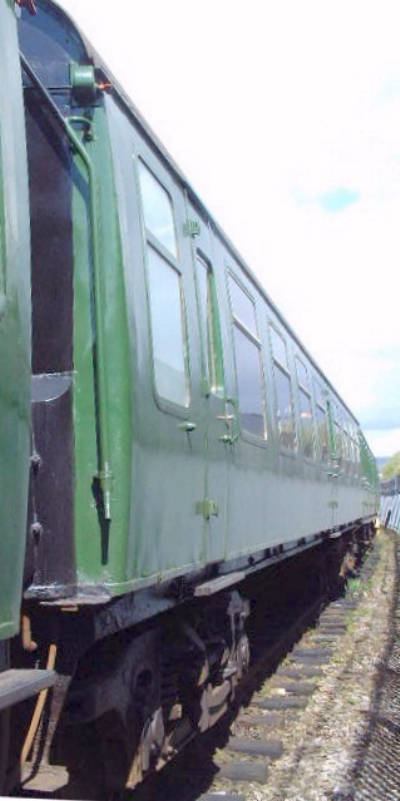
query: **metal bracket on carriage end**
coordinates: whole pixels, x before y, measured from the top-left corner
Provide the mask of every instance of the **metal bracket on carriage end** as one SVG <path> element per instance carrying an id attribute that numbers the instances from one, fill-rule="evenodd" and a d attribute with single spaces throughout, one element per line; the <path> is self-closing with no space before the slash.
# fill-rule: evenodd
<path id="1" fill-rule="evenodd" d="M 202 515 L 206 521 L 212 516 L 218 517 L 219 513 L 219 506 L 217 501 L 209 498 L 205 498 L 202 500 L 197 502 L 195 509 L 196 515 Z"/>
<path id="2" fill-rule="evenodd" d="M 0 678 L 0 710 L 7 708 L 37 694 L 43 690 L 53 686 L 56 680 L 56 675 L 53 670 L 29 669 L 10 669 L 1 673 Z"/>
<path id="3" fill-rule="evenodd" d="M 244 579 L 246 574 L 243 572 L 235 572 L 221 576 L 203 583 L 197 586 L 194 591 L 194 597 L 200 597 L 209 596 L 240 582 Z"/>
<path id="4" fill-rule="evenodd" d="M 189 236 L 193 238 L 200 235 L 201 231 L 201 227 L 199 222 L 191 219 L 187 219 L 183 226 L 183 231 L 185 236 Z"/>
<path id="5" fill-rule="evenodd" d="M 328 539 L 332 540 L 334 539 L 338 539 L 342 536 L 343 532 L 339 529 L 337 529 L 333 528 L 330 532 L 328 536 Z"/>

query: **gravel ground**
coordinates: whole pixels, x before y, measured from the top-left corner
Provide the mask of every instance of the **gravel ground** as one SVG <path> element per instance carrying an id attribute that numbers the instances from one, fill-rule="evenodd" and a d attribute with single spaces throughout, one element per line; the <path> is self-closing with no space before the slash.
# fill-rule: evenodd
<path id="1" fill-rule="evenodd" d="M 285 754 L 277 761 L 270 764 L 268 784 L 248 784 L 229 788 L 236 793 L 243 793 L 247 801 L 352 801 L 355 797 L 353 783 L 360 765 L 360 752 L 366 739 L 381 668 L 386 656 L 390 633 L 390 617 L 395 580 L 394 538 L 381 530 L 374 540 L 380 556 L 371 577 L 363 583 L 357 579 L 350 582 L 349 592 L 359 599 L 357 608 L 348 612 L 348 631 L 337 640 L 331 660 L 323 669 L 325 675 L 319 681 L 318 689 L 296 720 L 289 716 L 281 728 L 270 734 L 282 740 Z M 387 798 L 400 799 L 400 786 L 397 793 Z M 220 789 L 228 789 L 225 784 L 221 782 Z M 265 738 L 265 730 L 258 735 Z M 305 639 L 313 637 L 311 631 Z"/>

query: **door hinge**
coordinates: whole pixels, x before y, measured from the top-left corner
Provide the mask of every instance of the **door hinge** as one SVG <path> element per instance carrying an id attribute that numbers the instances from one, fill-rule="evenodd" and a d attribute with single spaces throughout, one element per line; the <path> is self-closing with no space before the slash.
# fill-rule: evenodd
<path id="1" fill-rule="evenodd" d="M 194 220 L 187 219 L 187 220 L 183 227 L 185 235 L 193 237 L 200 235 L 201 229 L 200 223 Z"/>
<path id="2" fill-rule="evenodd" d="M 206 521 L 212 516 L 218 516 L 219 512 L 219 507 L 218 502 L 210 498 L 206 498 L 196 503 L 196 515 L 202 515 Z"/>

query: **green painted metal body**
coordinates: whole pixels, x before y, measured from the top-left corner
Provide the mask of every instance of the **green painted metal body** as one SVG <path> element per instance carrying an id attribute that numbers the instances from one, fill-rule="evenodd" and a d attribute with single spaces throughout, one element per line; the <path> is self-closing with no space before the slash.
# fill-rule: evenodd
<path id="1" fill-rule="evenodd" d="M 129 506 L 131 433 L 130 358 L 127 337 L 126 307 L 112 169 L 104 110 L 101 106 L 95 110 L 93 123 L 94 139 L 82 145 L 75 158 L 83 180 L 83 193 L 75 186 L 73 204 L 75 275 L 74 314 L 74 393 L 76 500 L 75 521 L 77 560 L 81 584 L 95 581 L 123 583 L 126 579 L 127 533 L 129 526 Z M 104 494 L 104 522 L 93 501 L 93 478 L 100 479 Z M 87 203 L 86 188 L 91 202 Z M 93 341 L 96 345 L 93 359 Z"/>
<path id="2" fill-rule="evenodd" d="M 25 541 L 30 441 L 30 257 L 27 174 L 21 77 L 14 5 L 10 0 L 0 0 L 0 272 L 0 639 L 9 637 L 18 631 Z"/>
<path id="3" fill-rule="evenodd" d="M 331 430 L 331 460 L 328 468 L 305 462 L 300 453 L 281 454 L 271 413 L 268 441 L 260 444 L 240 432 L 229 301 L 226 286 L 226 263 L 241 274 L 244 268 L 232 256 L 221 237 L 213 237 L 199 207 L 187 199 L 174 174 L 160 164 L 142 134 L 113 99 L 107 99 L 105 107 L 95 108 L 93 120 L 94 139 L 85 143 L 97 180 L 101 244 L 99 269 L 102 291 L 91 293 L 86 232 L 90 224 L 83 198 L 77 193 L 74 212 L 75 250 L 75 351 L 76 535 L 78 575 L 82 589 L 99 585 L 112 594 L 124 593 L 199 568 L 205 564 L 238 558 L 373 514 L 374 498 L 366 500 L 360 477 L 345 476 L 338 467 Z M 137 164 L 144 157 L 160 178 L 173 199 L 178 231 L 184 232 L 179 244 L 186 303 L 191 392 L 189 408 L 180 410 L 158 397 L 154 381 L 148 301 L 148 280 L 142 214 L 139 202 Z M 187 217 L 196 221 L 196 243 L 206 255 L 213 255 L 221 331 L 225 389 L 221 395 L 204 390 L 193 248 L 184 228 Z M 100 424 L 108 427 L 110 440 L 111 512 L 106 563 L 101 565 L 99 520 L 90 493 L 91 480 L 98 469 L 95 429 L 96 386 L 91 359 L 90 299 L 97 295 L 104 331 L 102 358 L 107 411 Z M 264 365 L 268 385 L 272 385 L 268 362 Z M 233 432 L 222 421 L 233 416 Z M 242 275 L 253 292 L 255 285 Z"/>
<path id="4" fill-rule="evenodd" d="M 136 111 L 117 88 L 110 97 L 94 90 L 86 71 L 66 63 L 65 73 L 75 76 L 71 91 L 89 92 L 76 111 L 62 112 L 59 124 L 67 134 L 73 151 L 72 231 L 74 252 L 73 369 L 74 510 L 73 536 L 76 565 L 76 595 L 119 595 L 191 572 L 207 564 L 237 560 L 371 517 L 375 508 L 374 481 L 367 459 L 368 487 L 357 470 L 341 469 L 335 454 L 333 424 L 329 415 L 331 461 L 304 458 L 301 450 L 299 389 L 293 380 L 293 397 L 299 446 L 290 452 L 282 447 L 278 439 L 273 368 L 268 330 L 271 322 L 286 338 L 293 377 L 296 356 L 306 361 L 310 374 L 322 383 L 328 399 L 339 402 L 356 429 L 356 421 L 256 280 Z M 185 356 L 190 384 L 190 403 L 180 406 L 160 396 L 157 389 L 149 303 L 150 285 L 146 230 L 140 197 L 139 162 L 143 161 L 167 193 L 172 203 L 179 254 L 177 262 L 184 299 Z M 229 279 L 233 274 L 254 302 L 259 337 L 267 436 L 261 439 L 241 429 Z M 216 387 L 207 385 L 206 350 L 201 335 L 200 294 L 196 264 L 198 252 L 213 268 L 213 298 L 216 338 Z M 38 0 L 38 15 L 50 15 L 73 40 L 80 34 L 50 0 Z M 82 41 L 82 65 L 93 56 Z M 46 586 L 29 587 L 30 594 L 46 595 Z M 108 74 L 95 55 L 94 68 Z M 53 598 L 57 587 L 48 588 Z"/>

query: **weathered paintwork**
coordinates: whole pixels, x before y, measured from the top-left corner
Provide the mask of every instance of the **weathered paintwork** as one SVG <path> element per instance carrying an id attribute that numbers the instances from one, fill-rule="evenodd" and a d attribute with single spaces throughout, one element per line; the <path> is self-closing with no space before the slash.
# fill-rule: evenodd
<path id="1" fill-rule="evenodd" d="M 331 402 L 337 403 L 352 431 L 359 431 L 357 422 L 341 400 L 131 104 L 116 86 L 109 96 L 98 85 L 108 73 L 63 12 L 49 0 L 38 0 L 36 18 L 22 13 L 21 47 L 45 89 L 31 96 L 45 109 L 55 103 L 52 113 L 72 155 L 68 172 L 73 260 L 73 342 L 70 381 L 73 429 L 72 503 L 74 512 L 72 530 L 64 533 L 73 541 L 74 569 L 64 581 L 51 565 L 51 531 L 45 528 L 42 547 L 47 573 L 34 575 L 27 590 L 28 597 L 69 597 L 79 601 L 98 596 L 99 601 L 197 570 L 207 564 L 249 565 L 272 549 L 318 537 L 372 517 L 375 508 L 373 460 L 363 440 L 361 470 L 355 432 L 352 457 L 337 452 Z M 177 268 L 184 297 L 185 361 L 190 387 L 190 403 L 179 405 L 160 397 L 156 384 L 149 299 L 151 288 L 144 214 L 140 198 L 139 162 L 144 162 L 166 192 L 172 204 L 178 245 Z M 255 307 L 267 436 L 257 437 L 240 428 L 237 372 L 229 281 L 233 275 Z M 295 380 L 295 357 L 302 358 L 312 379 L 318 379 L 326 395 L 330 420 L 329 458 L 324 462 L 318 455 L 317 430 L 313 429 L 315 456 L 306 459 L 301 449 L 300 391 Z M 286 339 L 296 421 L 298 447 L 289 451 L 278 442 L 277 399 L 270 339 L 270 325 Z M 212 266 L 219 387 L 207 386 L 205 346 L 201 336 L 201 296 L 196 265 L 197 253 Z M 93 74 L 79 67 L 90 64 L 93 56 L 96 69 Z M 54 475 L 55 484 L 62 490 L 63 475 Z M 313 389 L 310 396 L 316 420 L 316 400 Z M 58 88 L 46 98 L 46 88 L 53 86 Z M 52 204 L 48 195 L 48 215 L 51 222 Z M 63 537 L 62 520 L 56 536 Z"/>
<path id="2" fill-rule="evenodd" d="M 24 556 L 29 464 L 30 376 L 30 283 L 28 193 L 22 91 L 14 3 L 9 0 L 0 0 L 0 275 L 0 540 L 0 639 L 10 637 L 18 630 Z"/>

